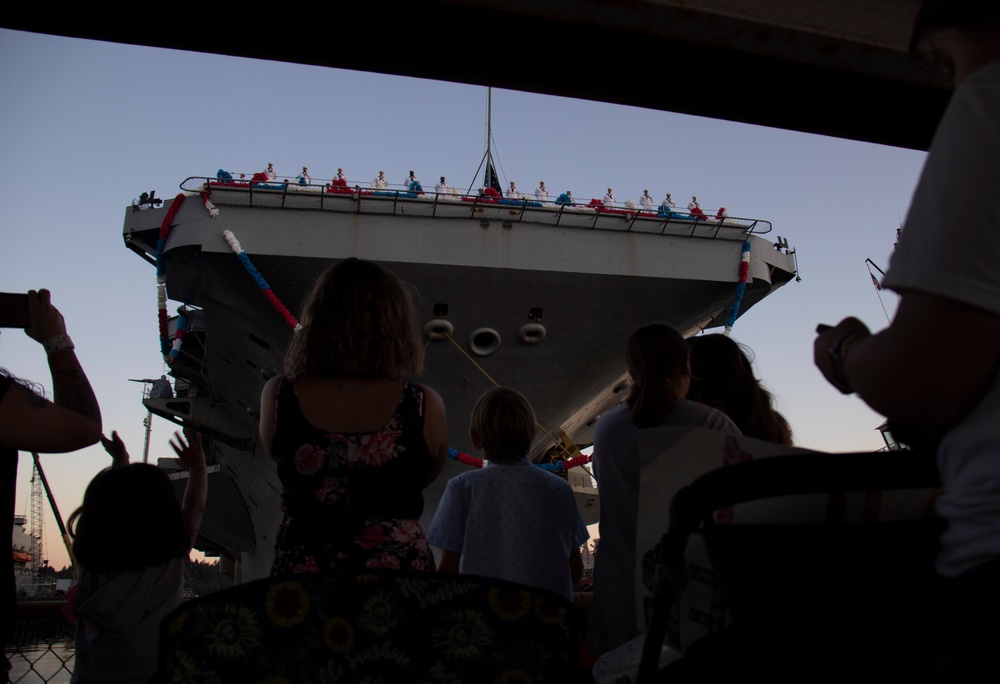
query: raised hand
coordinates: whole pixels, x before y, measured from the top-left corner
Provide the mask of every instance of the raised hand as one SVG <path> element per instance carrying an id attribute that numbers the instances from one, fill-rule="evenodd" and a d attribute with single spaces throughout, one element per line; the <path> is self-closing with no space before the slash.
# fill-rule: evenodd
<path id="1" fill-rule="evenodd" d="M 112 458 L 112 468 L 120 468 L 128 465 L 130 461 L 130 457 L 124 444 L 117 432 L 113 430 L 111 440 L 102 435 L 100 439 L 103 447 Z"/>
<path id="2" fill-rule="evenodd" d="M 30 337 L 40 343 L 44 342 L 54 337 L 66 334 L 65 322 L 61 313 L 51 304 L 50 293 L 46 288 L 38 291 L 28 290 L 28 299 L 30 319 L 30 325 L 25 331 Z"/>
<path id="3" fill-rule="evenodd" d="M 198 467 L 205 468 L 205 457 L 202 445 L 202 440 L 200 434 L 185 427 L 183 437 L 179 432 L 175 432 L 170 444 L 180 461 L 182 467 L 186 470 L 191 470 Z"/>

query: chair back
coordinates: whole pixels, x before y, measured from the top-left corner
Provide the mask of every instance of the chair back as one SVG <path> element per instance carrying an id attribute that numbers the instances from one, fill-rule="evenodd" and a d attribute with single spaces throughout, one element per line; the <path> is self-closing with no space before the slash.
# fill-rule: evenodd
<path id="1" fill-rule="evenodd" d="M 463 681 L 565 681 L 567 669 L 574 664 L 583 618 L 571 604 L 558 595 L 509 582 L 473 576 L 373 569 L 284 576 L 256 581 L 187 602 L 165 619 L 162 627 L 158 681 L 213 682 L 245 682 L 370 681 L 374 682 Z"/>

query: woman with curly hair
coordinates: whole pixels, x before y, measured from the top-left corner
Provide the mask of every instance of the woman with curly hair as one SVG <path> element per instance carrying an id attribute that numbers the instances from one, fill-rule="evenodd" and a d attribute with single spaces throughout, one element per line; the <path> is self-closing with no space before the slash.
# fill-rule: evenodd
<path id="1" fill-rule="evenodd" d="M 277 463 L 278 475 L 283 485 L 282 506 L 285 515 L 278 532 L 272 575 L 350 567 L 382 567 L 433 570 L 433 560 L 418 520 L 423 510 L 422 490 L 438 476 L 447 454 L 447 428 L 443 401 L 433 389 L 407 380 L 422 370 L 423 349 L 412 300 L 399 278 L 373 263 L 353 258 L 342 260 L 320 275 L 302 310 L 301 327 L 294 335 L 285 357 L 285 372 L 269 381 L 262 392 L 260 434 L 264 444 Z"/>
<path id="2" fill-rule="evenodd" d="M 719 410 L 731 419 L 745 436 L 791 446 L 792 438 L 790 427 L 786 419 L 773 408 L 771 395 L 754 375 L 751 360 L 743 347 L 725 335 L 711 334 L 687 339 L 691 352 L 691 367 L 692 375 L 687 398 Z"/>

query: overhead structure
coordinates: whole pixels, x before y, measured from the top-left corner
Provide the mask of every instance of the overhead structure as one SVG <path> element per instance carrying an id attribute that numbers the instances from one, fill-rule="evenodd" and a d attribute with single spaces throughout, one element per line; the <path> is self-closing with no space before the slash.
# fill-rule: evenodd
<path id="1" fill-rule="evenodd" d="M 57 12 L 21 4 L 0 10 L 0 25 L 8 28 L 102 40 L 444 80 L 631 105 L 925 150 L 948 99 L 948 91 L 921 73 L 908 58 L 908 41 L 919 0 L 579 0 L 429 0 L 419 3 L 383 5 L 377 12 L 369 2 L 274 6 L 258 11 L 229 4 L 199 6 L 195 11 L 160 15 L 104 10 L 95 7 L 65 8 Z"/>

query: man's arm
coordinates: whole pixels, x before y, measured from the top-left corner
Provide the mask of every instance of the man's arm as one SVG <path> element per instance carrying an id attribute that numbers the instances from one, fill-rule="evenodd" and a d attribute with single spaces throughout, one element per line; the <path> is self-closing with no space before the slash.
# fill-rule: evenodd
<path id="1" fill-rule="evenodd" d="M 850 318 L 817 336 L 814 347 L 815 362 L 826 378 L 843 392 L 854 391 L 875 410 L 889 418 L 906 423 L 922 423 L 942 427 L 954 425 L 975 406 L 988 389 L 1000 367 L 1000 316 L 953 300 L 913 290 L 903 290 L 896 316 L 889 327 L 873 336 L 858 319 Z M 829 351 L 841 340 L 840 373 L 844 382 L 838 382 Z"/>

